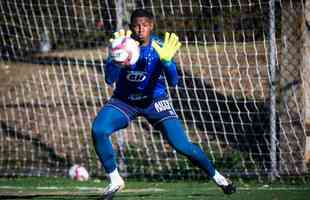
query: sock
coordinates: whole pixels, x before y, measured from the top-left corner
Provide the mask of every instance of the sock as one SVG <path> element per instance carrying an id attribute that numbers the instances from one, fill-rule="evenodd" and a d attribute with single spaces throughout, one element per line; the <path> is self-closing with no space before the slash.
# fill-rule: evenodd
<path id="1" fill-rule="evenodd" d="M 123 183 L 123 179 L 122 178 L 119 174 L 117 167 L 115 170 L 108 174 L 109 177 L 112 184 L 112 185 L 116 185 L 121 184 Z"/>
<path id="2" fill-rule="evenodd" d="M 216 170 L 215 169 L 215 174 L 212 178 L 215 182 L 217 185 L 223 186 L 227 186 L 229 184 L 226 178 L 222 175 Z"/>

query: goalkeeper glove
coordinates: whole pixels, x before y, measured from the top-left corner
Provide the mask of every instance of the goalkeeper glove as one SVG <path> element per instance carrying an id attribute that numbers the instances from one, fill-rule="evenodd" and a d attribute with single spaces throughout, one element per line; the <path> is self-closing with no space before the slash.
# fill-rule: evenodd
<path id="1" fill-rule="evenodd" d="M 118 39 L 128 37 L 130 37 L 132 33 L 130 30 L 125 31 L 124 29 L 119 30 L 121 31 L 115 32 L 113 33 L 114 37 L 109 40 L 111 45 L 112 46 L 113 46 L 113 42 L 114 42 Z"/>
<path id="2" fill-rule="evenodd" d="M 164 42 L 161 48 L 158 43 L 154 41 L 152 41 L 152 47 L 155 49 L 159 56 L 161 61 L 170 62 L 178 49 L 181 47 L 181 44 L 178 37 L 175 33 L 169 34 L 171 33 L 166 32 Z"/>
<path id="3" fill-rule="evenodd" d="M 116 32 L 113 33 L 114 37 L 109 39 L 110 43 L 110 47 L 114 47 L 116 42 L 119 42 L 116 40 L 120 40 L 126 38 L 130 38 L 132 34 L 132 31 L 128 30 L 124 31 L 126 30 L 122 29 L 120 31 Z M 136 44 L 139 45 L 139 42 L 135 40 Z"/>

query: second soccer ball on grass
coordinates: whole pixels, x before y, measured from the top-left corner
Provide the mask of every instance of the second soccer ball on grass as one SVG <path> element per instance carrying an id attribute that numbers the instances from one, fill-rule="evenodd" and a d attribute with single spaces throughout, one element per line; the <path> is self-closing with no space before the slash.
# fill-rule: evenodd
<path id="1" fill-rule="evenodd" d="M 85 167 L 84 167 L 80 165 L 76 164 L 71 167 L 70 166 L 69 172 L 69 176 L 72 180 L 83 181 L 87 181 L 89 178 L 89 174 Z"/>

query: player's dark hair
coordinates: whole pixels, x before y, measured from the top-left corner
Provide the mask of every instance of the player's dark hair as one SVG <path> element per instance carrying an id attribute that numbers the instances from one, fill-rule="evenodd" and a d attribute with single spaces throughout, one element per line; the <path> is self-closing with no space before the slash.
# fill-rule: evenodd
<path id="1" fill-rule="evenodd" d="M 145 17 L 149 19 L 149 20 L 153 20 L 154 17 L 153 14 L 145 9 L 137 9 L 133 11 L 131 15 L 130 22 L 132 23 L 135 18 L 140 17 Z"/>

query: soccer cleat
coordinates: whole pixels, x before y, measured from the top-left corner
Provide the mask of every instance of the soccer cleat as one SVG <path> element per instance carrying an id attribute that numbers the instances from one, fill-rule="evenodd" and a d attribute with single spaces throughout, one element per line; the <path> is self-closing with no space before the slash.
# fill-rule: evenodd
<path id="1" fill-rule="evenodd" d="M 224 194 L 228 194 L 228 195 L 232 194 L 236 192 L 236 188 L 232 181 L 231 181 L 228 179 L 227 178 L 228 185 L 217 185 L 223 190 Z"/>
<path id="2" fill-rule="evenodd" d="M 116 184 L 110 184 L 104 189 L 103 193 L 102 198 L 99 199 L 102 200 L 112 200 L 115 193 L 116 193 L 122 190 L 125 186 L 124 182 L 123 181 L 121 182 L 120 183 L 115 185 Z"/>

